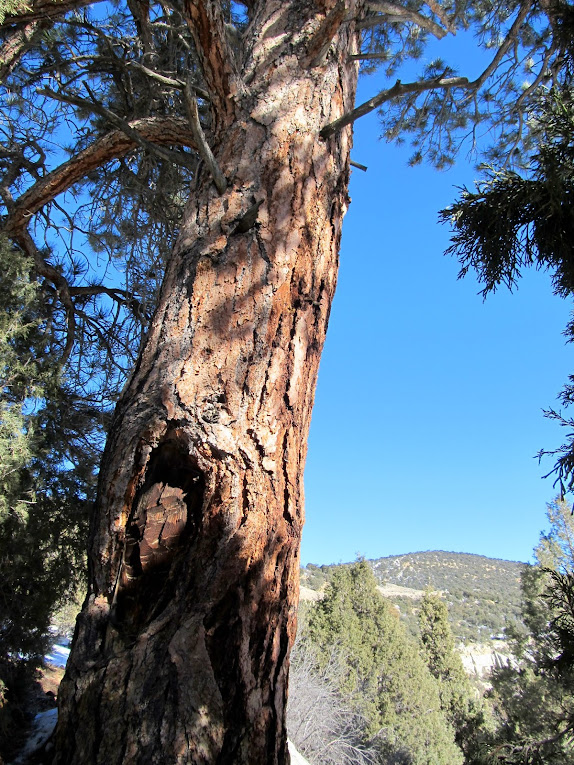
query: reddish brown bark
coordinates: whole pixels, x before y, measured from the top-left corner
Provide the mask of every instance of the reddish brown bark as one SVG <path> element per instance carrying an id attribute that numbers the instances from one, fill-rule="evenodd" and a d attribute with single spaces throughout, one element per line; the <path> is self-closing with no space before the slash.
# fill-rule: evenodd
<path id="1" fill-rule="evenodd" d="M 62 692 L 55 761 L 58 765 L 161 763 L 288 763 L 284 719 L 289 651 L 296 627 L 300 535 L 303 522 L 303 470 L 317 371 L 336 281 L 341 224 L 348 201 L 350 127 L 322 143 L 319 129 L 353 107 L 357 70 L 347 57 L 357 49 L 353 24 L 342 23 L 322 66 L 308 69 L 300 64 L 309 57 L 306 46 L 334 3 L 325 3 L 320 10 L 301 0 L 261 2 L 241 69 L 245 90 L 234 95 L 213 151 L 229 187 L 220 197 L 207 177 L 198 181 L 169 267 L 145 349 L 117 408 L 101 471 L 99 497 L 91 535 L 89 596 L 82 612 Z"/>
<path id="2" fill-rule="evenodd" d="M 7 35 L 0 48 L 0 82 L 3 82 L 20 60 L 22 56 L 33 40 L 35 36 L 41 29 L 41 22 L 37 21 L 31 21 L 25 25 L 12 31 Z"/>

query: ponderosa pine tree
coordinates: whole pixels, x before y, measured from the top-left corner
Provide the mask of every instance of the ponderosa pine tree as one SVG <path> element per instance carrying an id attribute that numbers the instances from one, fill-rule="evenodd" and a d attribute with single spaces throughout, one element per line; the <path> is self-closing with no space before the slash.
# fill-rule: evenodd
<path id="1" fill-rule="evenodd" d="M 109 396 L 138 356 L 111 425 L 100 473 L 98 502 L 89 541 L 89 588 L 62 690 L 55 759 L 56 763 L 282 763 L 288 761 L 284 721 L 289 653 L 295 631 L 305 449 L 318 365 L 335 285 L 342 218 L 346 208 L 353 120 L 379 107 L 387 138 L 400 140 L 404 131 L 414 133 L 416 162 L 424 155 L 440 167 L 450 163 L 463 135 L 480 122 L 495 128 L 498 152 L 528 140 L 525 110 L 545 79 L 561 80 L 560 3 L 396 3 L 358 0 L 181 0 L 90 4 L 82 0 L 29 0 L 28 8 L 4 19 L 0 69 L 5 85 L 0 191 L 6 210 L 3 230 L 34 262 L 37 274 L 52 290 L 51 315 L 63 362 L 79 387 L 106 383 Z M 395 79 L 402 61 L 419 56 L 429 38 L 439 39 L 470 28 L 493 55 L 480 76 L 467 79 L 437 57 L 414 82 Z M 360 61 L 384 67 L 390 82 L 376 97 L 353 108 Z M 111 263 L 125 265 L 128 285 L 121 288 L 77 257 L 91 246 L 110 253 Z M 56 198 L 72 187 L 78 192 L 78 215 Z M 70 134 L 68 159 L 53 153 L 64 129 Z M 524 66 L 531 80 L 522 88 Z"/>

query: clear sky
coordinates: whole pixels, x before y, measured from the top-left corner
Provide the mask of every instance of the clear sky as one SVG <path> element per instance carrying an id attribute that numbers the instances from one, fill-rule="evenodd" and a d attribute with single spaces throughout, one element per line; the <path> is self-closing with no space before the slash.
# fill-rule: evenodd
<path id="1" fill-rule="evenodd" d="M 305 475 L 307 519 L 302 543 L 302 564 L 348 562 L 360 554 L 369 558 L 436 549 L 527 561 L 545 523 L 545 505 L 556 495 L 552 478 L 541 480 L 554 464 L 550 456 L 540 466 L 535 456 L 540 449 L 560 446 L 565 431 L 543 416 L 542 408 L 558 407 L 556 396 L 574 368 L 573 350 L 562 334 L 570 315 L 571 304 L 553 295 L 547 274 L 527 271 L 514 295 L 502 289 L 483 302 L 475 279 L 457 280 L 458 262 L 443 254 L 449 243 L 449 227 L 438 224 L 438 211 L 456 199 L 458 186 L 471 185 L 478 174 L 464 157 L 452 171 L 440 173 L 427 166 L 407 168 L 409 149 L 400 150 L 379 140 L 378 117 L 372 114 L 356 123 L 353 160 L 369 166 L 367 174 L 354 169 L 351 184 L 352 204 L 345 220 L 339 282 L 320 371 Z M 360 99 L 378 92 L 371 77 L 361 88 Z"/>

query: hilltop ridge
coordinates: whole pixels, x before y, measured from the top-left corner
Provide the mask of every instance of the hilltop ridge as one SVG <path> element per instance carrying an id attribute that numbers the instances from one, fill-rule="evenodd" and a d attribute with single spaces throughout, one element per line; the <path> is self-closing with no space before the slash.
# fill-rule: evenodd
<path id="1" fill-rule="evenodd" d="M 520 562 L 497 559 L 470 553 L 458 553 L 443 551 L 422 551 L 407 554 L 388 556 L 368 561 L 380 583 L 383 594 L 395 604 L 411 630 L 416 633 L 419 594 L 429 587 L 442 593 L 449 607 L 449 617 L 454 635 L 463 642 L 483 642 L 499 637 L 507 626 L 520 621 L 520 573 L 525 564 Z M 309 563 L 301 572 L 301 584 L 317 592 L 325 586 L 335 565 L 318 566 Z"/>

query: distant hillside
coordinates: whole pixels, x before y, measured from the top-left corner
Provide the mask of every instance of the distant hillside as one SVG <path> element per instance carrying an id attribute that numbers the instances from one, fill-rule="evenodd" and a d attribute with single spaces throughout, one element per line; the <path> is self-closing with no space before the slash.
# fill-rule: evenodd
<path id="1" fill-rule="evenodd" d="M 506 626 L 520 620 L 520 572 L 524 564 L 471 554 L 430 551 L 387 557 L 369 561 L 380 583 L 383 594 L 396 604 L 402 616 L 414 633 L 417 628 L 416 616 L 420 591 L 429 586 L 443 593 L 449 607 L 449 615 L 453 632 L 458 639 L 465 641 L 483 642 L 501 634 Z M 301 571 L 301 581 L 304 586 L 316 591 L 320 590 L 326 583 L 334 566 L 316 566 L 310 564 Z"/>

